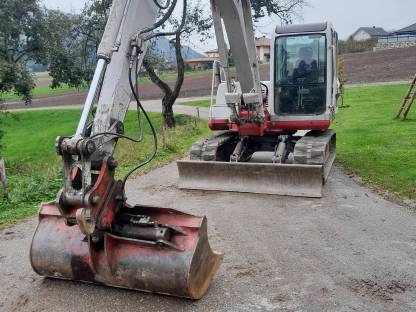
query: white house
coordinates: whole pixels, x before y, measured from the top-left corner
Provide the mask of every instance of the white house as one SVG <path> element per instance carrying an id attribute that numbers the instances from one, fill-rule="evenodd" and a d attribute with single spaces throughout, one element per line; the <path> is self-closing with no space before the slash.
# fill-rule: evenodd
<path id="1" fill-rule="evenodd" d="M 351 38 L 355 41 L 365 41 L 371 39 L 376 39 L 381 36 L 385 36 L 389 33 L 382 28 L 373 26 L 374 27 L 361 27 L 355 32 L 351 35 Z"/>
<path id="2" fill-rule="evenodd" d="M 214 50 L 207 51 L 205 52 L 209 58 L 218 59 L 219 59 L 219 53 L 218 49 L 214 49 Z"/>

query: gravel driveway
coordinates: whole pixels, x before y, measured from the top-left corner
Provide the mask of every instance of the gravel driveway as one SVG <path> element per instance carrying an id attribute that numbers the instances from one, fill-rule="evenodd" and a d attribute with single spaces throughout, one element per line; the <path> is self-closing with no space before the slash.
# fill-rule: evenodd
<path id="1" fill-rule="evenodd" d="M 177 188 L 177 171 L 174 163 L 128 182 L 129 202 L 174 208 L 200 215 L 207 214 L 211 245 L 217 250 L 225 253 L 224 263 L 217 274 L 206 297 L 196 302 L 187 300 L 72 282 L 45 279 L 32 272 L 28 258 L 29 243 L 37 220 L 33 219 L 0 231 L 0 311 L 237 311 L 416 311 L 416 250 L 415 215 L 412 211 L 385 200 L 355 182 L 336 167 L 332 173 L 322 199 L 297 198 L 265 195 L 194 191 L 182 191 Z"/>

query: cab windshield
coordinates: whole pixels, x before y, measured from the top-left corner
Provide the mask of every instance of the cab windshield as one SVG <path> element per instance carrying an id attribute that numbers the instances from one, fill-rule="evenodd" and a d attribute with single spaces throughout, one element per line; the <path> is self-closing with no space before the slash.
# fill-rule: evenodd
<path id="1" fill-rule="evenodd" d="M 281 114 L 322 114 L 326 109 L 326 37 L 322 34 L 314 34 L 310 35 L 298 35 L 277 37 L 275 43 L 275 111 Z"/>

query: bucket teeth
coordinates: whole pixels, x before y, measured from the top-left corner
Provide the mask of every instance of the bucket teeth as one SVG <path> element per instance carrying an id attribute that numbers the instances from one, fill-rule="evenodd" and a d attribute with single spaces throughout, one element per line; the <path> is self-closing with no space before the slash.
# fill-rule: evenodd
<path id="1" fill-rule="evenodd" d="M 84 240 L 85 236 L 77 226 L 67 226 L 55 203 L 42 204 L 39 215 L 39 222 L 32 241 L 30 256 L 32 267 L 39 274 L 43 276 L 88 282 L 117 287 L 164 294 L 195 299 L 200 299 L 207 291 L 214 275 L 222 262 L 223 255 L 212 251 L 208 241 L 207 230 L 207 221 L 205 217 L 199 217 L 183 213 L 170 209 L 146 207 L 134 207 L 162 224 L 168 224 L 173 229 L 171 239 L 164 246 L 148 244 L 139 240 L 124 237 L 105 232 L 102 241 L 94 243 L 92 239 Z"/>

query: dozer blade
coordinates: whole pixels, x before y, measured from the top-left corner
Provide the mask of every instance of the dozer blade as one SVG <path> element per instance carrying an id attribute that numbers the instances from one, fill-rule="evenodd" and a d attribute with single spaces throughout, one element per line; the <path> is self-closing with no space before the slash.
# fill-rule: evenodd
<path id="1" fill-rule="evenodd" d="M 271 194 L 308 197 L 322 197 L 322 193 L 324 181 L 324 169 L 322 165 L 280 164 L 261 163 L 204 161 L 198 161 L 184 160 L 177 162 L 179 174 L 179 188 L 186 189 L 212 190 L 251 193 Z"/>
<path id="2" fill-rule="evenodd" d="M 164 294 L 195 299 L 199 299 L 206 293 L 214 274 L 222 262 L 222 255 L 212 251 L 209 245 L 207 235 L 207 222 L 205 217 L 197 217 L 170 209 L 139 207 L 141 212 L 162 223 L 180 228 L 183 233 L 175 235 L 171 240 L 181 249 L 178 250 L 164 246 L 147 244 L 141 241 L 105 233 L 103 238 L 98 242 L 94 242 L 81 233 L 77 225 L 67 226 L 61 216 L 55 203 L 42 204 L 39 215 L 39 222 L 32 241 L 30 256 L 33 269 L 40 275 L 55 278 L 89 282 L 110 286 Z"/>

